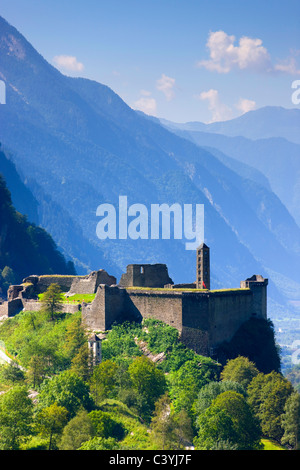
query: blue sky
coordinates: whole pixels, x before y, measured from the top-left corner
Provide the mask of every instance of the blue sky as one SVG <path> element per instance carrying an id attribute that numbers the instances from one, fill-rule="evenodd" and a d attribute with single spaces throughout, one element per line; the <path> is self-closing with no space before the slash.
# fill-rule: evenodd
<path id="1" fill-rule="evenodd" d="M 0 15 L 19 30 L 46 59 L 65 74 L 93 79 L 109 86 L 131 107 L 159 117 L 178 122 L 196 121 L 209 122 L 234 118 L 246 111 L 268 105 L 290 108 L 295 107 L 291 100 L 292 90 L 291 85 L 294 80 L 300 80 L 300 0 L 265 0 L 261 1 L 221 0 L 1 0 Z"/>

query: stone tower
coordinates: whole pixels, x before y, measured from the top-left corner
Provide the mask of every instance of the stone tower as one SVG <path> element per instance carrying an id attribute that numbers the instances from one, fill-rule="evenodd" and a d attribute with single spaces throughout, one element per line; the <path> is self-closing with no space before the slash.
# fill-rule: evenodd
<path id="1" fill-rule="evenodd" d="M 196 282 L 196 289 L 206 289 L 210 290 L 210 258 L 209 247 L 203 242 L 197 249 L 197 260 L 196 267 L 197 265 Z"/>
<path id="2" fill-rule="evenodd" d="M 264 278 L 260 275 L 253 275 L 252 277 L 248 278 L 244 281 L 240 281 L 240 287 L 246 289 L 244 288 L 248 288 L 252 291 L 253 295 L 253 308 L 252 315 L 256 316 L 259 318 L 267 319 L 267 291 L 268 279 Z"/>
<path id="3" fill-rule="evenodd" d="M 94 334 L 89 338 L 88 343 L 90 355 L 90 360 L 92 365 L 95 366 L 101 363 L 102 356 L 101 339 L 96 335 Z"/>

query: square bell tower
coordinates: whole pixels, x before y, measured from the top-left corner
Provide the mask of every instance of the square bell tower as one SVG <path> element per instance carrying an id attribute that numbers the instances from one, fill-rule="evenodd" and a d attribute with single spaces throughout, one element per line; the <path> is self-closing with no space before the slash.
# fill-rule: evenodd
<path id="1" fill-rule="evenodd" d="M 197 268 L 196 279 L 196 289 L 206 289 L 210 290 L 210 251 L 208 246 L 204 242 L 196 249 L 197 256 L 197 260 L 196 264 Z"/>

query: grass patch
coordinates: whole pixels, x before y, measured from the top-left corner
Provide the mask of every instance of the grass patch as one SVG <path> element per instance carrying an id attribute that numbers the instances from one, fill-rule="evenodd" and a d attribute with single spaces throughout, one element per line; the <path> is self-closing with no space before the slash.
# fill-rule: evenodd
<path id="1" fill-rule="evenodd" d="M 65 298 L 67 299 L 63 302 L 69 303 L 76 302 L 80 303 L 84 302 L 87 303 L 91 303 L 95 298 L 96 294 L 94 293 L 92 294 L 75 294 L 68 297 Z"/>
<path id="2" fill-rule="evenodd" d="M 263 450 L 286 450 L 286 448 L 285 448 L 276 442 L 272 441 L 268 439 L 262 439 L 261 441 L 264 447 Z"/>
<path id="3" fill-rule="evenodd" d="M 207 290 L 203 289 L 183 288 L 155 288 L 135 286 L 125 287 L 126 290 L 139 290 L 152 291 L 171 292 L 210 292 Z"/>
<path id="4" fill-rule="evenodd" d="M 186 288 L 153 288 L 147 287 L 133 286 L 129 286 L 131 287 L 126 287 L 126 290 L 139 290 L 150 291 L 171 292 L 177 292 L 208 293 L 230 292 L 248 291 L 251 289 L 247 288 L 234 288 L 222 289 L 210 290 L 206 289 Z"/>
<path id="5" fill-rule="evenodd" d="M 84 302 L 87 303 L 91 303 L 94 299 L 96 294 L 95 293 L 93 294 L 77 294 L 71 295 L 68 297 L 64 297 L 63 303 L 68 304 L 76 303 L 80 303 Z M 38 294 L 38 300 L 41 301 L 43 300 L 44 294 L 45 293 L 40 293 L 42 294 Z"/>
<path id="6" fill-rule="evenodd" d="M 142 423 L 140 418 L 123 403 L 117 400 L 111 399 L 107 399 L 101 403 L 99 407 L 102 411 L 107 412 L 112 419 L 121 425 L 125 430 L 125 436 L 119 443 L 120 447 L 129 450 L 151 450 L 156 449 L 155 445 L 153 442 L 152 436 L 146 425 Z"/>

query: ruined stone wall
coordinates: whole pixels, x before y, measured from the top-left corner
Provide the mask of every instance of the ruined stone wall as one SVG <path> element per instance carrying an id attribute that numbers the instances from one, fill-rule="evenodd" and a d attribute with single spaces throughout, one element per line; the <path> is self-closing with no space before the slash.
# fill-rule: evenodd
<path id="1" fill-rule="evenodd" d="M 106 325 L 105 304 L 106 306 L 105 297 L 105 286 L 100 285 L 97 290 L 96 296 L 92 303 L 82 303 L 82 320 L 85 325 L 90 329 L 96 331 L 100 330 L 101 331 L 106 331 Z"/>
<path id="2" fill-rule="evenodd" d="M 45 292 L 52 283 L 58 284 L 63 292 L 67 292 L 69 291 L 73 281 L 77 276 L 67 275 L 42 275 L 40 276 L 30 276 L 24 279 L 22 283 L 31 283 L 34 287 L 34 291 L 35 295 Z"/>
<path id="3" fill-rule="evenodd" d="M 40 302 L 33 300 L 22 299 L 23 306 L 23 310 L 26 311 L 40 311 L 42 306 Z M 75 313 L 79 311 L 81 307 L 81 304 L 62 304 L 61 312 L 66 313 L 71 313 L 71 314 Z"/>
<path id="4" fill-rule="evenodd" d="M 79 276 L 74 279 L 70 288 L 69 294 L 91 294 L 96 293 L 97 289 L 100 284 L 112 285 L 116 284 L 116 277 L 109 275 L 106 271 L 102 269 L 103 270 L 93 271 L 89 275 L 85 276 Z"/>
<path id="5" fill-rule="evenodd" d="M 162 288 L 168 284 L 173 284 L 172 280 L 169 276 L 167 266 L 164 264 L 132 264 L 127 266 L 127 272 L 122 275 L 118 286 L 125 287 L 146 287 L 155 288 L 153 287 Z"/>
<path id="6" fill-rule="evenodd" d="M 8 315 L 8 307 L 7 302 L 2 302 L 4 303 L 0 303 L 0 318 L 3 317 L 7 317 Z"/>

